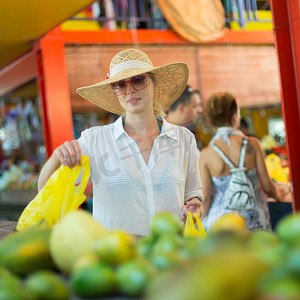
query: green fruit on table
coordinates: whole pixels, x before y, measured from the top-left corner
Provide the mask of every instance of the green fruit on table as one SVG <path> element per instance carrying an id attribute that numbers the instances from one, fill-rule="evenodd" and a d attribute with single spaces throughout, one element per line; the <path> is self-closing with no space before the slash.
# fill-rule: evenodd
<path id="1" fill-rule="evenodd" d="M 183 228 L 183 223 L 179 217 L 173 213 L 169 212 L 160 212 L 153 216 L 150 222 L 150 227 L 151 231 L 154 236 L 159 236 L 165 234 L 182 234 Z"/>
<path id="2" fill-rule="evenodd" d="M 159 253 L 166 253 L 175 251 L 179 251 L 182 248 L 183 244 L 183 239 L 181 236 L 177 235 L 174 235 L 167 234 L 160 236 L 155 243 L 152 250 L 152 253 L 156 254 Z"/>
<path id="3" fill-rule="evenodd" d="M 151 273 L 152 275 L 150 263 L 145 261 L 139 260 L 133 260 L 125 263 L 120 266 L 117 271 L 116 276 L 118 290 L 124 295 L 137 297 L 135 296 L 142 296 L 150 279 L 151 279 Z"/>
<path id="4" fill-rule="evenodd" d="M 125 262 L 135 257 L 136 253 L 135 252 L 135 238 L 131 235 L 125 232 L 119 231 L 111 232 L 104 235 L 100 238 L 95 241 L 93 247 L 94 252 L 98 254 L 101 260 L 110 264 L 117 265 Z"/>
<path id="5" fill-rule="evenodd" d="M 27 288 L 36 299 L 47 300 L 69 300 L 70 295 L 66 281 L 62 279 L 60 275 L 52 271 L 48 270 L 43 270 L 32 273 L 26 279 L 25 284 Z"/>
<path id="6" fill-rule="evenodd" d="M 70 213 L 63 218 L 53 229 L 50 239 L 50 252 L 57 267 L 64 273 L 69 274 L 71 271 L 76 260 L 83 254 L 91 251 L 94 241 L 104 235 L 107 231 L 100 223 L 95 220 L 89 212 L 83 210 L 79 210 Z"/>
<path id="7" fill-rule="evenodd" d="M 73 272 L 70 279 L 70 286 L 72 291 L 80 297 L 93 298 L 108 296 L 113 295 L 116 289 L 116 285 L 115 272 L 111 266 L 102 262 L 100 262 L 93 265 L 84 268 L 78 271 Z"/>
<path id="8" fill-rule="evenodd" d="M 137 240 L 135 248 L 136 248 L 136 254 L 141 257 L 146 258 L 150 257 L 155 240 L 153 236 L 145 236 L 143 237 L 142 237 Z"/>
<path id="9" fill-rule="evenodd" d="M 297 214 L 290 214 L 286 216 L 282 219 L 280 221 L 277 225 L 275 229 L 280 239 L 287 244 L 291 246 L 299 246 L 300 248 L 300 213 L 295 213 Z"/>
<path id="10" fill-rule="evenodd" d="M 32 294 L 30 294 L 30 292 L 23 288 L 18 289 L 14 289 L 6 287 L 0 289 L 0 300 L 36 300 Z"/>
<path id="11" fill-rule="evenodd" d="M 153 265 L 157 270 L 162 271 L 171 270 L 186 262 L 186 257 L 183 256 L 180 251 L 170 251 L 172 252 L 162 253 L 164 252 L 158 253 L 153 253 L 150 259 L 150 260 Z"/>
<path id="12" fill-rule="evenodd" d="M 0 290 L 5 288 L 18 289 L 22 287 L 21 281 L 19 277 L 12 273 L 8 270 L 3 267 L 0 267 Z"/>
<path id="13" fill-rule="evenodd" d="M 51 231 L 51 229 L 28 229 L 23 231 L 13 233 L 4 237 L 0 242 L 0 266 L 4 266 L 12 272 L 20 276 L 24 276 L 34 271 L 41 269 L 54 268 L 54 266 L 49 249 L 49 242 Z"/>

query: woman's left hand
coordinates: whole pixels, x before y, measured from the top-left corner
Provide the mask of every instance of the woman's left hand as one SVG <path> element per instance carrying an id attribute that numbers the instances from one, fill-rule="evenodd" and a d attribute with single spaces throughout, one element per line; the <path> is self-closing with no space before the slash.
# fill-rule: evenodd
<path id="1" fill-rule="evenodd" d="M 195 213 L 200 217 L 202 216 L 203 212 L 202 204 L 198 198 L 193 198 L 186 202 L 186 203 L 181 209 L 179 215 L 181 219 L 185 222 L 189 211 L 193 214 Z"/>

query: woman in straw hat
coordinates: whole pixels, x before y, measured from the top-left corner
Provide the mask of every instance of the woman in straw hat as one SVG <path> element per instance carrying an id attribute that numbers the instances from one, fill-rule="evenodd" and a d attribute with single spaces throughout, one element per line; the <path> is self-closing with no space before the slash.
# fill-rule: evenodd
<path id="1" fill-rule="evenodd" d="M 186 85 L 188 77 L 188 69 L 185 63 L 173 63 L 158 67 L 154 67 L 148 56 L 142 51 L 135 49 L 127 49 L 116 54 L 110 64 L 110 72 L 107 79 L 96 84 L 77 89 L 77 93 L 87 100 L 110 112 L 121 115 L 113 124 L 90 128 L 82 132 L 81 137 L 77 140 L 69 141 L 58 147 L 42 169 L 39 179 L 39 190 L 43 187 L 53 172 L 62 164 L 71 168 L 80 164 L 80 155 L 88 155 L 90 159 L 91 173 L 93 184 L 93 216 L 109 230 L 122 229 L 137 235 L 147 235 L 149 231 L 149 221 L 154 214 L 161 211 L 169 211 L 179 215 L 184 219 L 187 210 L 200 214 L 201 209 L 202 193 L 196 143 L 194 136 L 189 130 L 166 122 L 163 117 L 156 115 L 157 108 L 168 106 L 180 96 Z"/>

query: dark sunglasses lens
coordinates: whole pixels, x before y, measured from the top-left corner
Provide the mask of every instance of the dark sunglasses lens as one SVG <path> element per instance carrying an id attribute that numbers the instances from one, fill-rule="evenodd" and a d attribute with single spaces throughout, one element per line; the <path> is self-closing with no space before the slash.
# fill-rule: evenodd
<path id="1" fill-rule="evenodd" d="M 134 88 L 138 90 L 138 89 L 142 89 L 145 88 L 147 80 L 146 82 L 146 76 L 142 75 L 138 75 L 140 76 L 135 76 L 131 78 L 131 83 Z"/>
<path id="2" fill-rule="evenodd" d="M 121 89 L 126 87 L 126 82 L 124 80 L 120 80 L 122 81 L 119 81 L 113 84 L 113 89 L 118 90 L 116 89 Z"/>

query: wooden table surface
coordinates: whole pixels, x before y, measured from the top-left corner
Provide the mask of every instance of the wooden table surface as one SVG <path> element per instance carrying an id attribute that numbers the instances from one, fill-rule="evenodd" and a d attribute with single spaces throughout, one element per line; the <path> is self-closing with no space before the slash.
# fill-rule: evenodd
<path id="1" fill-rule="evenodd" d="M 5 236 L 15 231 L 16 230 L 17 222 L 15 221 L 0 221 L 0 239 L 1 239 Z"/>

